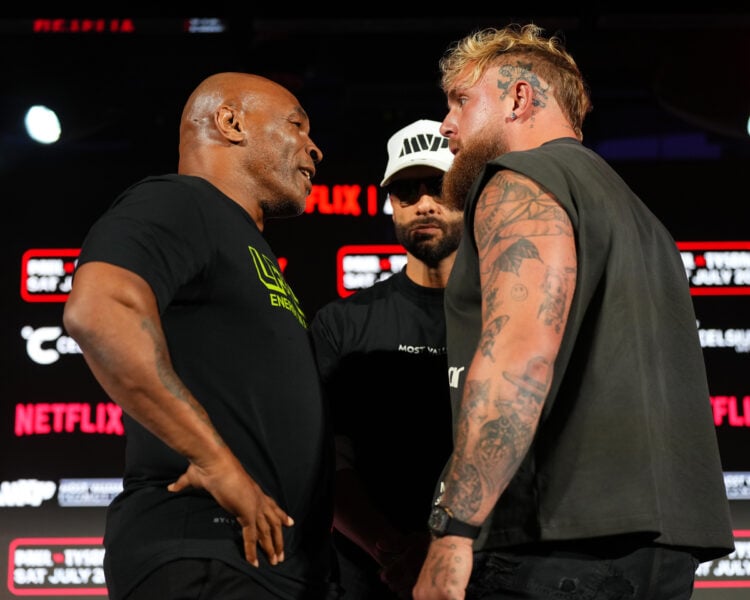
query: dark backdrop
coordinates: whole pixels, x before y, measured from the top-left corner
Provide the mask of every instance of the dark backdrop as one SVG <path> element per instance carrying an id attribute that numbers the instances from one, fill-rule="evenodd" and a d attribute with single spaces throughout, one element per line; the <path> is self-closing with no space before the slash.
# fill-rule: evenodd
<path id="1" fill-rule="evenodd" d="M 62 303 L 24 291 L 27 256 L 60 258 L 60 249 L 77 249 L 89 227 L 125 186 L 147 175 L 175 171 L 177 160 L 177 127 L 182 104 L 195 85 L 209 73 L 226 70 L 256 71 L 285 84 L 296 94 L 311 117 L 312 137 L 326 154 L 314 183 L 332 193 L 334 186 L 361 186 L 360 204 L 365 207 L 366 189 L 379 183 L 386 161 L 385 142 L 395 130 L 418 118 L 443 119 L 445 102 L 438 86 L 437 60 L 449 43 L 477 27 L 530 20 L 563 36 L 591 85 L 594 109 L 584 127 L 585 143 L 601 153 L 664 222 L 678 242 L 738 242 L 736 256 L 743 257 L 750 236 L 745 182 L 750 149 L 743 119 L 750 106 L 747 76 L 750 71 L 750 15 L 721 11 L 691 14 L 590 10 L 563 14 L 554 10 L 541 13 L 399 18 L 267 17 L 192 21 L 183 17 L 63 19 L 41 22 L 30 19 L 0 19 L 0 72 L 0 169 L 5 210 L 0 231 L 6 264 L 1 271 L 3 373 L 0 400 L 0 565 L 7 569 L 8 585 L 0 587 L 0 598 L 100 592 L 98 540 L 103 532 L 104 505 L 122 467 L 123 437 L 111 430 L 116 421 L 104 395 L 61 328 Z M 315 210 L 298 218 L 268 222 L 266 233 L 309 317 L 325 302 L 338 296 L 338 251 L 343 245 L 394 244 L 390 217 L 380 210 L 374 215 L 323 214 Z M 716 426 L 726 472 L 737 474 L 739 493 L 749 499 L 750 395 L 747 380 L 750 316 L 748 294 L 730 286 L 729 295 L 694 295 L 699 327 L 733 337 L 734 344 L 704 344 L 712 395 L 736 412 L 732 421 L 720 416 Z M 53 147 L 37 146 L 26 140 L 20 128 L 21 109 L 30 101 L 46 103 L 64 112 L 64 140 Z M 738 598 L 747 591 L 748 572 L 736 572 L 725 587 L 699 588 L 695 597 Z M 67 430 L 54 431 L 54 414 L 78 414 L 87 405 L 95 432 L 86 432 L 73 420 Z M 745 499 L 731 502 L 742 550 L 750 537 L 750 516 Z M 58 353 L 54 361 L 42 365 L 32 358 L 34 341 Z M 30 432 L 18 432 L 19 418 L 37 419 Z M 208 29 L 216 25 L 226 28 L 220 33 L 188 33 L 189 27 Z M 376 188 L 379 209 L 386 197 Z"/>

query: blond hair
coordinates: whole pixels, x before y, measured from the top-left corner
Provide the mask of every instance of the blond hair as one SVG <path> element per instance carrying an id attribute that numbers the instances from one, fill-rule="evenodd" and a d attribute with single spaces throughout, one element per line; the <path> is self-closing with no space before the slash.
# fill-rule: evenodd
<path id="1" fill-rule="evenodd" d="M 508 64 L 511 58 L 524 60 L 525 79 L 534 74 L 548 83 L 558 104 L 578 136 L 582 138 L 582 127 L 584 119 L 592 107 L 587 86 L 574 59 L 565 49 L 561 40 L 556 36 L 544 37 L 542 29 L 534 24 L 512 24 L 502 29 L 487 28 L 473 32 L 450 46 L 439 62 L 442 89 L 446 93 L 453 88 L 459 75 L 468 76 L 466 84 L 474 85 L 489 67 Z"/>

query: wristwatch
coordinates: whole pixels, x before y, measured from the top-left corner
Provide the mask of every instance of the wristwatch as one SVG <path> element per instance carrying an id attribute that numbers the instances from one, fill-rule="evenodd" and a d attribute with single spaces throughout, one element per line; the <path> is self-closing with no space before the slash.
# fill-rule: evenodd
<path id="1" fill-rule="evenodd" d="M 470 538 L 471 539 L 477 539 L 481 531 L 481 526 L 475 526 L 457 519 L 453 515 L 452 511 L 447 507 L 440 505 L 435 505 L 430 514 L 428 521 L 428 527 L 433 537 L 438 538 L 448 535 L 452 535 Z"/>

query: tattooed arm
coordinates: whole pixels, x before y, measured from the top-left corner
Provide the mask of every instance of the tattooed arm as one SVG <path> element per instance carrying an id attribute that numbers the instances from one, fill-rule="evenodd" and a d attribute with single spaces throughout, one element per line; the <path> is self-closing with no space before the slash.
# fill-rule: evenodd
<path id="1" fill-rule="evenodd" d="M 510 171 L 501 171 L 489 181 L 477 203 L 474 229 L 479 255 L 482 307 L 482 331 L 480 341 L 467 375 L 458 423 L 457 443 L 448 474 L 443 502 L 452 509 L 457 518 L 476 524 L 484 520 L 515 473 L 531 443 L 552 378 L 553 365 L 560 345 L 575 285 L 576 253 L 572 226 L 566 213 L 552 196 L 528 178 Z"/>
<path id="2" fill-rule="evenodd" d="M 573 228 L 567 214 L 552 195 L 528 178 L 512 171 L 499 171 L 487 184 L 478 200 L 474 220 L 474 233 L 479 255 L 482 308 L 482 330 L 480 340 L 467 374 L 458 420 L 456 443 L 447 474 L 441 504 L 450 507 L 456 519 L 480 525 L 487 517 L 517 470 L 530 446 L 552 381 L 553 367 L 559 349 L 575 287 L 577 263 Z M 447 536 L 432 542 L 414 597 L 419 598 L 462 598 L 472 567 L 471 539 Z"/>

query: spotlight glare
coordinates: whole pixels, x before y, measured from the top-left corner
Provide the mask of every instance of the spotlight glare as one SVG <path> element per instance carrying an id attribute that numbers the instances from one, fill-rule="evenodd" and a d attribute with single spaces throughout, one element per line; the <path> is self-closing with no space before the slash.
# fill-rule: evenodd
<path id="1" fill-rule="evenodd" d="M 61 134 L 61 128 L 59 120 L 55 112 L 47 107 L 40 105 L 34 105 L 27 112 L 24 121 L 27 133 L 34 141 L 44 144 L 50 144 L 58 141 Z"/>

